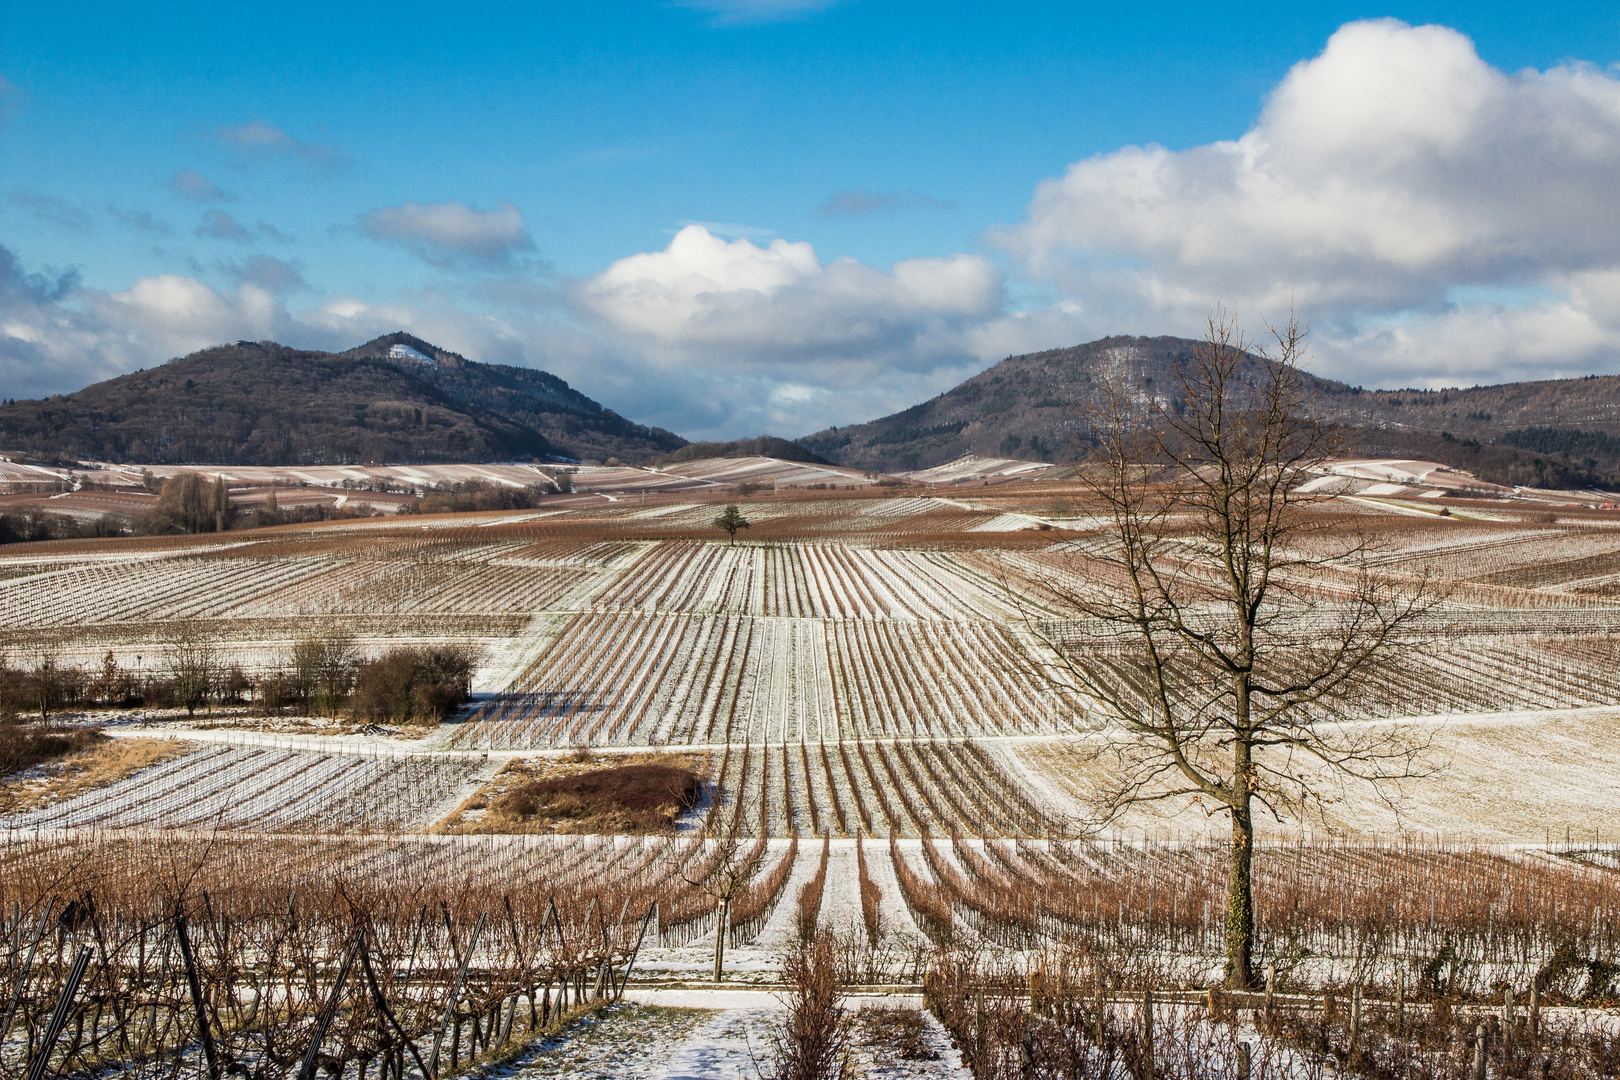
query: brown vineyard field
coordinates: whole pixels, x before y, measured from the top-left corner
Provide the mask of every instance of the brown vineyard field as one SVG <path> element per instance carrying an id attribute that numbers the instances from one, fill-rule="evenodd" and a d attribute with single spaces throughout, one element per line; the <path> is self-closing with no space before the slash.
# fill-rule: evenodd
<path id="1" fill-rule="evenodd" d="M 41 1045 L 81 944 L 93 951 L 51 1068 L 171 1076 L 183 1066 L 263 1076 L 295 1069 L 313 1038 L 329 1076 L 366 1080 L 461 1071 L 631 985 L 706 979 L 719 945 L 735 981 L 771 983 L 787 945 L 827 933 L 839 982 L 920 991 L 976 1076 L 1017 1076 L 1031 1047 L 1079 1075 L 1128 1075 L 1149 1053 L 1231 1060 L 1240 1029 L 1253 1075 L 1351 1075 L 1471 1076 L 1476 1030 L 1488 1029 L 1492 1075 L 1603 1075 L 1613 1062 L 1620 965 L 1620 514 L 1500 500 L 1323 497 L 1305 547 L 1366 538 L 1357 560 L 1307 559 L 1285 585 L 1319 614 L 1371 581 L 1390 592 L 1442 586 L 1417 641 L 1387 656 L 1334 722 L 1350 733 L 1413 732 L 1424 768 L 1383 789 L 1326 772 L 1259 826 L 1253 885 L 1262 989 L 1220 1000 L 1204 991 L 1221 977 L 1228 839 L 1206 800 L 1175 794 L 1101 818 L 1120 761 L 1117 730 L 1081 681 L 1063 678 L 1054 651 L 1127 699 L 1153 692 L 1140 659 L 1065 606 L 1065 576 L 1098 532 L 1099 512 L 1073 485 L 1047 480 L 984 486 L 591 497 L 530 511 L 347 520 L 191 537 L 59 541 L 0 548 L 0 647 L 15 683 L 5 724 L 101 729 L 119 751 L 95 766 L 7 779 L 0 815 L 0 987 L 22 987 L 0 1073 L 19 1074 Z M 393 648 L 466 648 L 476 658 L 468 702 L 443 721 L 360 722 L 336 693 L 285 696 L 308 642 L 331 643 L 330 681 Z M 180 678 L 194 652 L 212 675 L 191 708 L 142 693 Z M 63 673 L 46 721 L 25 693 L 44 673 Z M 710 521 L 730 501 L 751 521 L 733 545 Z M 864 1020 L 922 1047 L 909 1013 Z M 712 883 L 731 864 L 749 871 L 722 908 Z M 594 778 L 615 770 L 668 796 Z M 201 1043 L 192 979 L 213 1027 Z M 1089 587 L 1129 591 L 1101 572 Z"/>

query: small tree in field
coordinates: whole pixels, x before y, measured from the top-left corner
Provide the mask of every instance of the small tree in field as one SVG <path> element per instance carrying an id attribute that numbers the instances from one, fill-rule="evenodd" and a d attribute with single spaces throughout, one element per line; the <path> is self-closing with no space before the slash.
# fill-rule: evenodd
<path id="1" fill-rule="evenodd" d="M 67 675 L 61 662 L 54 642 L 44 641 L 35 646 L 36 660 L 33 670 L 28 677 L 30 705 L 38 711 L 41 725 L 48 728 L 50 723 L 50 714 L 59 705 Z"/>
<path id="2" fill-rule="evenodd" d="M 1252 986 L 1255 915 L 1252 879 L 1255 804 L 1272 813 L 1300 812 L 1332 774 L 1380 783 L 1420 775 L 1424 740 L 1401 728 L 1341 723 L 1365 711 L 1362 698 L 1387 653 L 1414 641 L 1418 625 L 1440 597 L 1426 574 L 1400 582 L 1379 576 L 1366 560 L 1367 540 L 1334 516 L 1312 510 L 1323 497 L 1300 491 L 1301 483 L 1344 448 L 1344 432 L 1313 417 L 1312 385 L 1299 369 L 1306 332 L 1294 318 L 1274 331 L 1275 354 L 1258 353 L 1221 311 L 1215 312 L 1192 358 L 1154 399 L 1122 381 L 1104 389 L 1101 403 L 1088 418 L 1092 442 L 1079 478 L 1099 523 L 1063 550 L 1062 567 L 1043 582 L 1068 619 L 1025 619 L 1032 632 L 1049 647 L 1049 675 L 1102 715 L 1115 774 L 1098 807 L 1105 821 L 1133 805 L 1162 800 L 1193 800 L 1229 819 L 1231 838 L 1225 923 L 1228 986 Z"/>
<path id="3" fill-rule="evenodd" d="M 353 683 L 354 670 L 359 654 L 352 635 L 342 630 L 308 635 L 293 643 L 291 659 L 291 678 L 293 691 L 303 709 L 316 713 L 334 716 L 346 701 Z"/>
<path id="4" fill-rule="evenodd" d="M 736 504 L 728 504 L 720 515 L 713 519 L 713 526 L 727 532 L 729 538 L 728 547 L 734 543 L 737 530 L 750 528 L 750 522 L 745 518 Z"/>
<path id="5" fill-rule="evenodd" d="M 186 622 L 171 624 L 164 636 L 167 647 L 166 664 L 176 702 L 187 710 L 188 716 L 195 715 L 196 709 L 206 706 L 215 694 L 220 675 L 220 664 L 218 652 L 210 638 L 196 625 Z"/>
<path id="6" fill-rule="evenodd" d="M 765 852 L 764 842 L 757 843 L 744 850 L 738 829 L 735 824 L 718 841 L 718 846 L 706 873 L 700 878 L 684 878 L 687 882 L 716 899 L 716 939 L 712 979 L 717 983 L 722 980 L 724 948 L 729 925 L 729 911 L 732 900 L 746 888 L 761 868 Z"/>

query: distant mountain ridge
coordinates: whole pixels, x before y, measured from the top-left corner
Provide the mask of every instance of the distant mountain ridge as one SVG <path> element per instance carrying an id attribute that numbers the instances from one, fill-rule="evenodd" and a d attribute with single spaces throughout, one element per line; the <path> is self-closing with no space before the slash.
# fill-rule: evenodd
<path id="1" fill-rule="evenodd" d="M 1071 347 L 1009 357 L 941 395 L 890 416 L 789 441 L 767 436 L 728 443 L 698 443 L 621 417 L 544 370 L 479 363 L 400 331 L 339 353 L 295 349 L 272 342 L 232 342 L 52 398 L 0 404 L 0 450 L 44 460 L 98 459 L 157 464 L 269 465 L 463 462 L 540 458 L 629 463 L 756 454 L 892 473 L 928 469 L 966 455 L 1061 462 L 1072 460 L 1081 424 L 1074 410 L 1092 401 L 1102 380 L 1119 379 L 1171 404 L 1177 368 L 1188 361 L 1197 342 L 1182 338 L 1117 336 Z M 1310 375 L 1325 413 L 1360 430 L 1360 449 L 1369 455 L 1420 457 L 1468 469 L 1493 482 L 1553 487 L 1620 486 L 1620 375 L 1439 390 L 1367 390 Z"/>
<path id="2" fill-rule="evenodd" d="M 636 462 L 661 457 L 687 444 L 672 432 L 633 423 L 568 386 L 565 381 L 544 371 L 476 362 L 407 334 L 395 332 L 341 353 L 294 349 L 271 342 L 234 341 L 52 398 L 0 405 L 0 448 L 44 457 L 111 460 L 164 464 L 296 465 L 510 460 L 527 457 Z"/>
<path id="3" fill-rule="evenodd" d="M 1073 442 L 1084 426 L 1075 411 L 1097 400 L 1098 387 L 1115 378 L 1168 401 L 1176 391 L 1175 370 L 1190 360 L 1197 341 L 1173 337 L 1116 336 L 1077 346 L 1009 357 L 929 401 L 864 424 L 826 429 L 797 440 L 800 445 L 841 465 L 889 473 L 932 468 L 967 454 L 1065 462 L 1074 458 Z M 1620 436 L 1620 376 L 1597 376 L 1441 390 L 1366 390 L 1308 374 L 1325 414 L 1362 430 L 1360 444 L 1367 454 L 1421 457 L 1470 469 L 1495 482 L 1562 487 L 1620 483 L 1620 446 L 1607 437 Z"/>

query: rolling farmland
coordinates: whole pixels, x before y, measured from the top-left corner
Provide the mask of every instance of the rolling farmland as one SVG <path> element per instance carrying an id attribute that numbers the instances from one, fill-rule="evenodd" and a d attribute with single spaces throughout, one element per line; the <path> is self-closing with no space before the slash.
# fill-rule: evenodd
<path id="1" fill-rule="evenodd" d="M 694 887 L 723 855 L 718 836 L 737 837 L 758 870 L 728 912 L 729 969 L 743 982 L 767 978 L 782 947 L 807 927 L 841 935 L 849 981 L 928 986 L 959 1046 L 975 1012 L 962 985 L 1006 1008 L 1007 973 L 1082 942 L 1118 993 L 1207 982 L 1223 951 L 1224 843 L 1195 799 L 1130 813 L 1098 833 L 1087 822 L 1109 725 L 1078 686 L 1051 678 L 1041 634 L 1127 687 L 1142 676 L 1097 627 L 1063 616 L 1050 573 L 1086 534 L 1088 509 L 1058 485 L 945 499 L 869 491 L 800 492 L 741 504 L 753 525 L 734 546 L 708 524 L 718 507 L 680 494 L 501 514 L 362 520 L 195 537 L 53 542 L 0 550 L 0 642 L 19 663 L 48 648 L 57 663 L 164 671 L 181 625 L 253 679 L 284 667 L 297 639 L 341 632 L 366 656 L 401 643 L 455 643 L 478 650 L 473 702 L 437 728 L 288 730 L 240 708 L 216 716 L 144 713 L 111 728 L 120 737 L 184 737 L 193 749 L 94 789 L 6 815 L 0 874 L 5 935 L 20 939 L 49 898 L 94 894 L 98 925 L 155 950 L 176 903 L 193 911 L 218 941 L 217 995 L 251 999 L 255 950 L 296 937 L 317 989 L 353 943 L 291 911 L 339 911 L 342 888 L 369 922 L 378 992 L 360 987 L 336 1061 L 354 1077 L 402 1077 L 397 1059 L 436 1026 L 461 944 L 480 933 L 473 984 L 455 1020 L 456 1062 L 562 1007 L 608 991 L 633 962 L 636 979 L 694 978 L 715 949 L 715 900 Z M 1376 527 L 1374 571 L 1397 583 L 1426 570 L 1449 584 L 1419 647 L 1389 660 L 1347 724 L 1420 726 L 1468 779 L 1416 788 L 1403 814 L 1348 785 L 1302 816 L 1262 828 L 1256 887 L 1266 953 L 1299 991 L 1355 985 L 1382 1001 L 1416 991 L 1470 1002 L 1533 978 L 1563 952 L 1607 964 L 1616 955 L 1620 872 L 1605 822 L 1617 799 L 1620 702 L 1620 524 L 1604 513 L 1462 503 L 1448 518 L 1324 502 L 1332 528 Z M 435 827 L 459 806 L 476 806 L 507 765 L 664 752 L 695 750 L 709 763 L 702 799 L 669 835 L 587 835 L 560 829 L 460 837 Z M 135 1001 L 159 989 L 170 1027 L 183 1015 L 174 974 L 125 951 L 96 972 L 98 1001 Z M 274 1027 L 221 1036 L 232 1060 L 255 1062 L 309 1033 L 322 995 L 305 989 Z M 1551 995 L 1586 1001 L 1602 972 L 1565 966 Z M 98 1037 L 165 1045 L 155 1026 L 100 1018 Z M 1326 567 L 1298 586 L 1329 597 L 1349 588 L 1357 569 Z M 37 1018 L 68 975 L 64 960 L 29 993 Z M 1559 751 L 1514 754 L 1508 735 Z M 1425 965 L 1446 949 L 1453 967 L 1430 978 Z M 1514 778 L 1515 759 L 1550 774 Z M 149 896 L 131 884 L 143 872 L 159 884 Z M 1569 797 L 1537 799 L 1562 781 Z"/>

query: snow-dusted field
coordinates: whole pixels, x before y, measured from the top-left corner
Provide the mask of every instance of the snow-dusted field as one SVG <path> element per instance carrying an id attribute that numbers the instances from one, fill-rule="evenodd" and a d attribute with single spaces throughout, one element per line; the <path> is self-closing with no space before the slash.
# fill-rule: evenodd
<path id="1" fill-rule="evenodd" d="M 470 756 L 444 757 L 416 754 L 382 756 L 216 743 L 141 770 L 121 780 L 43 809 L 0 816 L 0 828 L 17 830 L 86 828 L 255 829 L 282 831 L 338 831 L 405 832 L 428 826 L 474 788 L 485 763 Z"/>
<path id="2" fill-rule="evenodd" d="M 582 497 L 539 511 L 409 520 L 367 520 L 208 537 L 62 543 L 0 549 L 0 643 L 15 667 L 49 653 L 59 663 L 96 668 L 107 653 L 136 673 L 162 674 L 181 623 L 251 676 L 285 666 L 292 642 L 305 635 L 344 630 L 370 655 L 399 643 L 463 642 L 481 650 L 473 703 L 458 718 L 414 739 L 357 734 L 280 734 L 163 719 L 158 733 L 185 734 L 198 748 L 94 791 L 0 820 L 0 829 L 54 836 L 143 828 L 241 835 L 396 837 L 348 852 L 345 864 L 405 878 L 451 871 L 481 883 L 585 874 L 609 887 L 670 897 L 699 854 L 691 819 L 676 838 L 446 837 L 424 835 L 514 757 L 700 748 L 712 764 L 719 819 L 768 840 L 768 867 L 802 839 L 762 922 L 730 945 L 726 969 L 740 988 L 774 981 L 796 929 L 798 895 L 818 869 L 822 835 L 832 837 L 818 924 L 859 952 L 866 971 L 909 984 L 941 934 L 926 905 L 944 895 L 957 945 L 1001 950 L 989 893 L 1025 880 L 1070 893 L 1157 873 L 1155 857 L 1073 845 L 1109 777 L 1092 750 L 1109 737 L 1076 694 L 1043 680 L 1028 619 L 1052 619 L 1061 611 L 1042 581 L 1086 519 L 1058 490 L 1019 498 L 1016 484 L 959 488 L 950 498 L 838 491 L 743 502 L 753 525 L 732 545 L 708 524 L 718 506 L 693 494 L 741 482 L 858 483 L 844 474 L 748 461 L 580 474 Z M 1265 842 L 1413 837 L 1459 845 L 1588 844 L 1585 866 L 1608 866 L 1620 787 L 1620 522 L 1610 515 L 1461 502 L 1452 516 L 1379 510 L 1377 485 L 1440 484 L 1421 463 L 1357 463 L 1329 481 L 1354 480 L 1345 513 L 1377 522 L 1379 573 L 1428 569 L 1452 584 L 1451 599 L 1427 646 L 1387 667 L 1354 724 L 1407 724 L 1432 739 L 1436 776 L 1407 786 L 1392 807 L 1364 790 L 1325 784 L 1308 820 L 1263 829 Z M 512 1064 L 509 1073 L 539 1076 L 751 1076 L 776 1012 L 769 1000 L 670 997 L 666 988 Z M 637 961 L 640 980 L 702 979 L 715 946 L 711 915 L 690 912 L 654 931 Z M 1104 838 L 1172 842 L 1213 837 L 1223 823 L 1188 801 L 1171 801 L 1114 820 Z M 866 1076 L 960 1076 L 948 1052 L 932 1061 L 862 1060 Z M 1012 476 L 1023 464 L 989 461 L 956 470 L 977 479 Z M 867 941 L 858 842 L 880 938 Z M 1208 914 L 1183 918 L 1186 940 L 1207 940 Z M 1202 977 L 1203 945 L 1186 945 L 1186 977 Z M 1131 903 L 1165 904 L 1152 885 Z M 1492 858 L 1531 857 L 1504 846 Z"/>
<path id="3" fill-rule="evenodd" d="M 58 663 L 97 668 L 106 655 L 137 675 L 163 673 L 178 625 L 214 642 L 221 660 L 252 675 L 285 666 L 294 638 L 340 629 L 366 654 L 404 643 L 465 642 L 481 652 L 474 706 L 431 738 L 394 748 L 408 757 L 450 751 L 433 764 L 239 749 L 123 781 L 99 809 L 60 807 L 38 825 L 224 821 L 300 828 L 341 803 L 393 827 L 425 827 L 435 792 L 459 789 L 458 755 L 564 752 L 573 747 L 704 746 L 718 764 L 724 801 L 743 804 L 741 821 L 776 835 L 1046 835 L 1082 816 L 1097 779 L 1076 749 L 1095 742 L 1097 719 L 1079 698 L 1039 675 L 1042 654 L 1024 620 L 1061 614 L 1043 584 L 1065 543 L 1031 524 L 1081 522 L 1061 492 L 1018 499 L 1016 485 L 948 498 L 821 492 L 745 503 L 754 525 L 732 546 L 707 524 L 717 505 L 676 495 L 407 522 L 367 520 L 227 535 L 32 545 L 0 551 L 0 646 L 21 663 L 48 647 Z M 1620 704 L 1620 527 L 1612 514 L 1568 511 L 1550 523 L 1538 509 L 1510 503 L 1458 505 L 1491 521 L 1388 516 L 1380 522 L 1374 565 L 1394 573 L 1422 567 L 1447 579 L 1453 596 L 1431 643 L 1388 668 L 1364 704 L 1369 721 L 1419 716 L 1451 769 L 1426 789 L 1415 788 L 1401 817 L 1349 791 L 1323 804 L 1319 827 L 1337 832 L 1418 830 L 1513 840 L 1596 826 L 1613 788 L 1607 714 L 1581 712 Z M 630 473 L 718 483 L 744 477 L 806 480 L 818 468 L 740 458 Z M 1203 825 L 1176 805 L 1120 823 L 1126 834 L 1203 832 Z M 1344 462 L 1340 477 L 1420 480 L 1435 471 L 1424 463 Z M 366 802 L 408 776 L 413 796 L 387 812 Z M 517 483 L 529 466 L 466 466 L 483 478 Z M 1528 784 L 1503 782 L 1527 764 L 1546 780 L 1531 812 Z M 310 483 L 359 479 L 354 469 L 298 477 Z M 425 483 L 444 472 L 411 468 L 395 478 Z M 1573 779 L 1556 779 L 1560 762 L 1576 762 Z"/>

